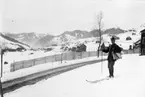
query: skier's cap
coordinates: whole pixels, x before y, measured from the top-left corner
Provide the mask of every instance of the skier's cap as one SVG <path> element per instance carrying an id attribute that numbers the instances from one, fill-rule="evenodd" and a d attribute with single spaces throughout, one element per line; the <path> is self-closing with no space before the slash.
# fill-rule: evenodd
<path id="1" fill-rule="evenodd" d="M 111 40 L 115 40 L 115 36 L 113 36 L 112 35 Z"/>

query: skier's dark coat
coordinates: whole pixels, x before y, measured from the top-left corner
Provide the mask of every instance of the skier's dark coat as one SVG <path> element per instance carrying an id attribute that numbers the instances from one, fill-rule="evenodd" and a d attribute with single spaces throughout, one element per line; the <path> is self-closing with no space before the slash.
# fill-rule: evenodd
<path id="1" fill-rule="evenodd" d="M 116 53 L 120 53 L 122 51 L 122 47 L 121 49 L 116 43 L 114 44 L 108 46 L 110 47 L 103 47 L 102 50 L 103 52 L 108 53 L 109 53 L 108 55 L 108 59 L 107 57 L 108 61 L 115 61 L 113 58 L 112 52 Z"/>
<path id="2" fill-rule="evenodd" d="M 114 65 L 116 60 L 113 59 L 113 57 L 112 52 L 116 53 L 120 53 L 122 50 L 122 48 L 121 48 L 115 43 L 111 45 L 108 46 L 110 47 L 105 47 L 104 43 L 101 47 L 102 51 L 106 53 L 110 53 L 108 55 L 107 61 L 108 59 L 108 63 L 109 75 L 110 73 L 109 77 L 114 77 L 114 73 L 113 75 L 114 71 Z"/>

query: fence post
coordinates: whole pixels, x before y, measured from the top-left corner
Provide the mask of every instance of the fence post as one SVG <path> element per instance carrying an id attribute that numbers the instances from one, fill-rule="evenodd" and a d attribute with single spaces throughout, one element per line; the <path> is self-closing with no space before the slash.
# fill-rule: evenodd
<path id="1" fill-rule="evenodd" d="M 24 67 L 24 61 L 22 61 L 22 70 Z"/>
<path id="2" fill-rule="evenodd" d="M 56 58 L 56 54 L 55 57 L 55 63 L 57 61 Z"/>
<path id="3" fill-rule="evenodd" d="M 63 53 L 61 53 L 61 65 L 62 63 L 62 57 Z"/>
<path id="4" fill-rule="evenodd" d="M 53 69 L 53 64 L 54 56 L 52 56 L 52 67 Z"/>
<path id="5" fill-rule="evenodd" d="M 12 64 L 11 62 L 10 68 L 10 72 L 13 72 L 14 70 L 13 62 Z"/>
<path id="6" fill-rule="evenodd" d="M 13 61 L 13 65 L 12 68 L 13 66 L 13 71 L 17 70 L 16 69 L 16 66 L 15 65 L 16 61 L 14 59 Z"/>
<path id="7" fill-rule="evenodd" d="M 35 58 L 33 61 L 33 67 L 35 64 Z"/>
<path id="8" fill-rule="evenodd" d="M 45 58 L 45 62 L 46 64 L 46 59 L 48 58 L 44 57 Z"/>
<path id="9" fill-rule="evenodd" d="M 73 55 L 73 59 L 75 59 L 75 52 L 73 50 L 72 55 Z"/>
<path id="10" fill-rule="evenodd" d="M 65 53 L 65 64 L 67 60 L 67 53 Z"/>

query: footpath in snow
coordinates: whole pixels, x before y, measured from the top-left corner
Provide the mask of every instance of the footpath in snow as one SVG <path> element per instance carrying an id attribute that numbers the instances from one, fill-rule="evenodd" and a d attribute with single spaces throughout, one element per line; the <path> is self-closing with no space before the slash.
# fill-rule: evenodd
<path id="1" fill-rule="evenodd" d="M 96 63 L 92 65 L 88 65 L 63 73 L 57 76 L 55 76 L 46 80 L 41 81 L 33 85 L 25 86 L 12 92 L 8 93 L 5 94 L 4 97 L 145 97 L 145 63 L 144 65 L 145 56 L 140 56 L 136 54 L 132 55 L 123 55 L 123 59 L 118 60 L 115 65 L 115 74 L 116 78 L 108 80 L 98 83 L 90 83 L 86 82 L 86 79 L 91 80 L 95 80 L 101 77 L 108 76 L 107 61 L 106 61 L 101 64 L 102 63 Z M 103 71 L 101 74 L 101 65 L 102 65 Z"/>

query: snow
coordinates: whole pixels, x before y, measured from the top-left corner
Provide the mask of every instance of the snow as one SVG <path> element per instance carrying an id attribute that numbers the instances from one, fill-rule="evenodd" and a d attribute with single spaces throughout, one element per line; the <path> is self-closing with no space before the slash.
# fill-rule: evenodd
<path id="1" fill-rule="evenodd" d="M 27 51 L 21 52 L 6 52 L 4 55 L 4 61 L 6 61 L 10 63 L 18 61 L 28 60 L 32 59 L 39 58 L 43 57 L 48 56 L 59 54 L 63 53 L 56 50 L 56 51 L 45 52 L 43 51 L 33 51 L 29 50 L 31 51 L 27 50 Z M 14 55 L 15 55 L 15 57 L 11 57 Z M 32 53 L 34 54 L 31 54 Z"/>
<path id="2" fill-rule="evenodd" d="M 71 40 L 77 39 L 75 37 L 68 34 L 65 34 L 65 36 L 68 41 L 73 41 Z"/>
<path id="3" fill-rule="evenodd" d="M 50 56 L 58 54 L 61 54 L 63 52 L 55 51 L 46 52 L 42 51 L 32 51 L 26 50 L 28 51 L 20 52 L 8 52 L 4 53 L 3 60 L 3 62 L 8 62 L 8 64 L 5 64 L 3 67 L 3 72 L 5 73 L 9 73 L 10 71 L 10 67 L 11 63 L 21 61 L 34 59 L 43 57 Z M 50 64 L 52 64 L 51 62 Z M 34 54 L 31 54 L 32 53 Z M 15 57 L 12 57 L 13 56 Z"/>
<path id="4" fill-rule="evenodd" d="M 90 38 L 84 38 L 71 41 L 68 42 L 70 43 L 66 46 L 69 48 L 76 47 L 79 45 L 84 43 L 86 46 L 86 51 L 97 51 L 99 44 L 100 43 L 96 43 L 96 37 L 92 37 Z"/>
<path id="5" fill-rule="evenodd" d="M 20 45 L 26 48 L 27 49 L 29 49 L 29 47 L 25 45 L 18 43 L 10 41 L 6 39 L 1 36 L 0 37 L 0 46 L 3 48 L 10 48 L 15 49 L 19 47 L 19 45 Z"/>
<path id="6" fill-rule="evenodd" d="M 70 41 L 66 42 L 69 44 L 65 46 L 68 46 L 69 48 L 74 47 L 75 47 L 79 44 L 83 43 L 87 46 L 87 50 L 85 51 L 96 51 L 98 49 L 99 43 L 96 43 L 97 40 L 98 42 L 99 37 L 93 37 L 80 39 L 76 39 L 72 37 L 69 37 L 71 36 L 66 34 L 67 41 L 68 40 Z M 117 40 L 116 39 L 116 43 L 120 46 L 125 50 L 128 50 L 131 44 L 132 48 L 134 44 L 134 43 L 140 39 L 141 37 L 140 33 L 139 32 L 139 31 L 136 32 L 130 31 L 123 33 L 117 35 L 115 35 L 121 39 Z M 103 34 L 102 37 L 103 40 L 101 40 L 105 43 L 106 47 L 107 45 L 108 47 L 111 42 L 110 40 L 111 36 L 107 34 Z M 133 39 L 131 40 L 126 40 L 127 37 L 131 37 Z M 59 41 L 60 39 L 60 37 L 55 38 L 53 39 Z"/>
<path id="7" fill-rule="evenodd" d="M 98 44 L 91 42 L 89 43 L 87 43 L 86 46 L 86 51 L 97 51 L 99 44 Z"/>
<path id="8" fill-rule="evenodd" d="M 89 61 L 96 60 L 100 60 L 100 56 L 99 58 L 96 58 L 96 55 L 95 57 L 91 57 L 87 58 L 79 59 L 67 61 L 63 61 L 62 64 L 59 60 L 59 62 L 52 62 L 45 64 L 38 65 L 31 67 L 18 70 L 14 72 L 10 72 L 9 70 L 9 72 L 7 71 L 11 68 L 9 66 L 9 68 L 5 66 L 4 65 L 4 70 L 5 72 L 2 79 L 3 83 L 5 81 L 11 80 L 17 78 L 18 78 L 32 74 L 43 71 L 54 68 L 65 66 L 73 64 L 78 63 Z M 104 58 L 106 58 L 105 56 Z"/>
<path id="9" fill-rule="evenodd" d="M 24 39 L 24 35 L 19 35 L 18 40 L 23 40 Z"/>
<path id="10" fill-rule="evenodd" d="M 126 33 L 122 33 L 117 35 L 120 39 L 121 41 L 125 41 L 127 37 L 131 37 L 133 42 L 134 42 L 140 39 L 141 36 L 140 35 L 137 31 L 136 33 L 134 32 L 124 32 Z M 132 35 L 132 33 L 135 33 L 137 35 Z"/>
<path id="11" fill-rule="evenodd" d="M 129 32 L 122 33 L 115 36 L 119 37 L 119 40 L 115 40 L 117 41 L 115 42 L 125 50 L 128 50 L 130 45 L 133 47 L 133 44 L 141 38 L 141 36 L 138 30 L 137 32 L 127 31 Z M 105 35 L 102 35 L 104 43 L 105 42 L 111 43 L 110 39 L 111 37 L 107 34 L 103 34 Z M 133 39 L 131 40 L 126 40 L 127 37 L 131 37 Z M 132 33 L 135 33 L 135 35 L 132 35 Z"/>
<path id="12" fill-rule="evenodd" d="M 76 37 L 72 36 L 68 34 L 65 34 L 65 36 L 58 36 L 54 38 L 53 38 L 51 42 L 53 42 L 59 44 L 66 42 L 64 41 L 71 42 L 73 41 L 76 40 Z"/>
<path id="13" fill-rule="evenodd" d="M 102 63 L 97 63 L 90 65 L 89 65 L 72 70 L 59 75 L 39 82 L 33 85 L 27 86 L 25 86 L 12 92 L 4 94 L 5 97 L 41 97 L 39 96 L 48 97 L 97 97 L 145 97 L 145 75 L 145 67 L 144 62 L 145 56 L 140 56 L 137 54 L 130 55 L 132 54 L 129 55 L 123 55 L 123 58 L 117 61 L 115 65 L 115 78 L 99 83 L 89 83 L 85 81 L 86 79 L 91 80 L 95 80 L 101 77 L 107 76 L 108 75 L 107 62 L 108 61 L 106 61 Z M 101 64 L 103 68 L 103 73 L 101 73 Z"/>

